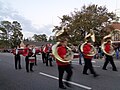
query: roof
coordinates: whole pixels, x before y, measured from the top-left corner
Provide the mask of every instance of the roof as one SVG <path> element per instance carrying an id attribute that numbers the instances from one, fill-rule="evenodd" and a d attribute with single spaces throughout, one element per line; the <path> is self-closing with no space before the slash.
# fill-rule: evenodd
<path id="1" fill-rule="evenodd" d="M 29 41 L 24 41 L 22 42 L 26 45 L 27 44 L 38 46 L 38 47 L 44 45 L 51 43 L 49 42 L 45 42 L 41 41 L 41 42 Z"/>
<path id="2" fill-rule="evenodd" d="M 120 23 L 116 22 L 115 21 L 112 25 L 114 29 L 119 29 L 120 31 Z"/>

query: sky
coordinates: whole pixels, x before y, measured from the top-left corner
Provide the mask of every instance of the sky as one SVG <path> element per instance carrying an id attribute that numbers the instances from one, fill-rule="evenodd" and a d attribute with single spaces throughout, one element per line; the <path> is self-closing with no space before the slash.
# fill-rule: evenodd
<path id="1" fill-rule="evenodd" d="M 0 21 L 4 20 L 8 20 L 12 22 L 13 21 L 17 20 L 21 25 L 23 30 L 22 31 L 25 38 L 31 37 L 35 34 L 46 34 L 48 37 L 54 34 L 52 31 L 53 26 L 59 25 L 60 21 L 61 20 L 57 17 L 62 17 L 64 15 L 68 15 L 76 9 L 81 10 L 81 7 L 84 5 L 88 6 L 90 4 L 98 4 L 100 6 L 106 6 L 107 9 L 111 12 L 116 12 L 119 16 L 120 14 L 120 0 L 0 0 Z"/>

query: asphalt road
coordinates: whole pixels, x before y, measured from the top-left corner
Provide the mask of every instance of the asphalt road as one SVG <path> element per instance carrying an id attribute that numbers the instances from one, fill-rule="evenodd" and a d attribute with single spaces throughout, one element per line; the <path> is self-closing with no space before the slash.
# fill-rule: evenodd
<path id="1" fill-rule="evenodd" d="M 23 56 L 21 56 L 22 60 L 22 69 L 20 70 L 15 70 L 14 65 L 14 56 L 10 53 L 0 53 L 0 90 L 62 90 L 58 88 L 58 72 L 57 67 L 55 61 L 53 61 L 53 67 L 48 66 L 47 68 L 46 65 L 42 63 L 41 56 L 42 55 L 38 55 L 37 58 L 38 59 L 37 66 L 34 66 L 34 72 L 27 73 L 25 69 L 25 61 Z M 112 68 L 110 64 L 107 67 L 108 70 L 102 70 L 102 65 L 103 67 L 104 60 L 97 59 L 96 61 L 94 58 L 93 63 L 93 65 L 95 70 L 100 76 L 95 78 L 93 75 L 83 75 L 82 73 L 83 65 L 79 65 L 78 63 L 78 59 L 76 59 L 72 61 L 73 71 L 72 81 L 70 83 L 72 84 L 72 88 L 68 88 L 65 90 L 120 90 L 120 60 L 115 60 L 115 63 L 117 67 L 118 71 L 119 72 L 113 71 L 112 72 Z"/>

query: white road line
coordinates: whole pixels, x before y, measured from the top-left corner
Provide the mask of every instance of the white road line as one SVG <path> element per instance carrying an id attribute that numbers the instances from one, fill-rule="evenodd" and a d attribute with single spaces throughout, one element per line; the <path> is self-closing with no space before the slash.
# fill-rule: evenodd
<path id="1" fill-rule="evenodd" d="M 71 61 L 74 62 L 80 62 L 78 61 Z"/>
<path id="2" fill-rule="evenodd" d="M 81 65 L 78 63 L 71 63 L 75 65 Z M 100 67 L 102 66 L 93 65 L 93 67 Z M 81 64 L 84 65 L 84 63 Z"/>
<path id="3" fill-rule="evenodd" d="M 69 81 L 70 84 L 83 88 L 89 90 L 91 90 L 93 88 L 83 85 L 73 82 Z M 58 77 L 53 76 L 42 72 L 39 72 L 40 75 L 43 75 L 48 77 L 51 78 L 58 80 Z M 67 80 L 62 80 L 65 81 Z"/>
<path id="4" fill-rule="evenodd" d="M 93 67 L 100 67 L 102 66 L 93 65 Z"/>
<path id="5" fill-rule="evenodd" d="M 73 60 L 72 62 L 80 62 L 78 60 L 76 61 Z M 93 60 L 90 62 L 95 63 L 97 62 Z M 84 62 L 84 61 L 83 60 L 83 62 Z"/>
<path id="6" fill-rule="evenodd" d="M 97 62 L 93 60 L 91 62 L 95 63 Z"/>

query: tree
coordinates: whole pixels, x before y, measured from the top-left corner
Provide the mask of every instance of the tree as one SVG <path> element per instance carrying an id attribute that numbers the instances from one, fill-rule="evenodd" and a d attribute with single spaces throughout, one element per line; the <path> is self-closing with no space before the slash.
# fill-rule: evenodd
<path id="1" fill-rule="evenodd" d="M 1 21 L 1 32 L 2 30 L 1 38 L 2 42 L 3 40 L 3 45 L 5 45 L 5 48 L 9 48 L 10 45 L 8 44 L 10 44 L 9 41 L 11 35 L 12 27 L 11 22 L 7 21 Z"/>
<path id="2" fill-rule="evenodd" d="M 0 48 L 4 48 L 5 45 L 6 47 L 6 38 L 5 31 L 5 27 L 4 29 L 1 25 L 0 27 Z"/>
<path id="3" fill-rule="evenodd" d="M 12 24 L 13 31 L 11 35 L 10 42 L 11 40 L 11 46 L 13 47 L 19 45 L 20 45 L 22 38 L 23 40 L 23 35 L 21 31 L 22 29 L 20 23 L 16 22 L 18 21 L 13 21 Z"/>
<path id="4" fill-rule="evenodd" d="M 95 42 L 98 44 L 100 44 L 101 38 L 107 33 L 106 28 L 106 27 L 110 27 L 111 21 L 116 20 L 114 21 L 118 21 L 120 19 L 112 12 L 108 12 L 108 9 L 104 6 L 99 6 L 94 4 L 92 5 L 85 6 L 85 5 L 82 7 L 81 11 L 80 11 L 76 9 L 69 15 L 63 15 L 61 19 L 60 26 L 55 26 L 53 30 L 53 32 L 57 32 L 61 30 L 61 27 L 65 26 L 67 30 L 65 30 L 67 36 L 69 36 L 69 42 L 77 44 L 81 41 L 83 41 L 86 34 L 90 32 L 90 29 L 93 29 L 96 36 L 97 41 Z"/>
<path id="5" fill-rule="evenodd" d="M 41 35 L 34 34 L 34 36 L 32 37 L 36 42 L 43 41 L 47 41 L 47 36 L 44 34 L 39 34 Z"/>
<path id="6" fill-rule="evenodd" d="M 55 43 L 56 42 L 55 37 L 56 36 L 50 36 L 48 40 L 50 43 Z"/>
<path id="7" fill-rule="evenodd" d="M 8 21 L 1 21 L 0 26 L 1 35 L 0 33 L 0 39 L 3 43 L 1 44 L 6 45 L 3 47 L 8 48 L 13 47 L 19 45 L 22 39 L 23 35 L 21 31 L 22 29 L 20 23 L 16 22 L 18 21 L 13 21 L 12 23 Z"/>
<path id="8" fill-rule="evenodd" d="M 30 41 L 29 38 L 27 38 L 25 39 L 24 37 L 23 41 L 25 41 L 29 42 Z"/>

